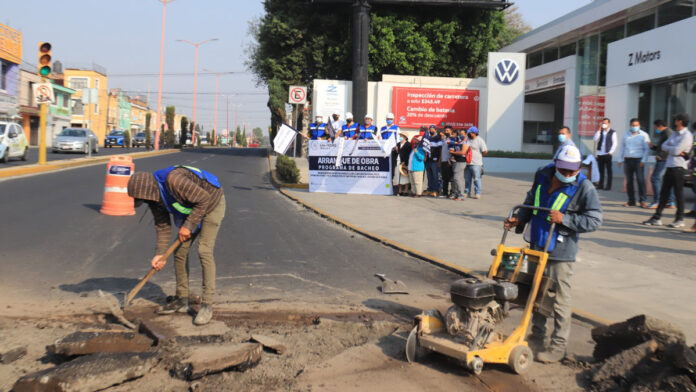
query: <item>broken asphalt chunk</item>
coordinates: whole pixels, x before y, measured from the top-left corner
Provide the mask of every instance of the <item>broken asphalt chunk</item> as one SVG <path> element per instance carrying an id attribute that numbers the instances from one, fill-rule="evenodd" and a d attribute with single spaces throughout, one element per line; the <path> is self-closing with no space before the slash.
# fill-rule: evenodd
<path id="1" fill-rule="evenodd" d="M 43 391 L 60 392 L 90 392 L 107 388 L 142 376 L 148 372 L 157 362 L 156 352 L 146 353 L 102 353 L 84 356 L 58 366 L 23 376 L 15 383 L 12 390 L 16 392 L 30 391 L 35 392 Z"/>
<path id="2" fill-rule="evenodd" d="M 263 350 L 262 345 L 255 343 L 229 343 L 225 344 L 211 344 L 188 347 L 184 359 L 175 365 L 173 372 L 178 378 L 189 380 L 194 380 L 210 374 L 221 372 L 227 370 L 236 370 L 243 371 L 254 366 L 260 362 Z"/>
<path id="3" fill-rule="evenodd" d="M 273 338 L 264 335 L 256 334 L 251 334 L 251 341 L 259 343 L 265 348 L 271 350 L 280 355 L 281 355 L 287 350 L 286 346 L 279 341 Z"/>
<path id="4" fill-rule="evenodd" d="M 79 331 L 66 336 L 58 340 L 53 344 L 46 347 L 48 353 L 69 356 L 87 355 L 97 353 L 142 352 L 149 350 L 154 342 L 146 336 L 134 332 L 116 331 Z"/>
<path id="5" fill-rule="evenodd" d="M 13 362 L 19 359 L 27 354 L 27 348 L 24 346 L 20 347 L 17 347 L 4 352 L 0 352 L 0 363 L 4 364 L 8 364 Z"/>

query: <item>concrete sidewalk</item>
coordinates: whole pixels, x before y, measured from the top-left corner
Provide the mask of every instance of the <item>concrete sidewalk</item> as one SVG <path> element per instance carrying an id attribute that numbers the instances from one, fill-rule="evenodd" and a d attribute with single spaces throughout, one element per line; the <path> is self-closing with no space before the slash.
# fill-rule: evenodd
<path id="1" fill-rule="evenodd" d="M 580 247 L 573 285 L 573 306 L 608 320 L 619 321 L 640 313 L 646 313 L 673 322 L 683 328 L 690 343 L 696 342 L 696 305 L 692 299 L 696 297 L 696 235 L 662 227 L 658 228 L 644 226 L 640 223 L 649 217 L 653 210 L 621 207 L 625 200 L 625 194 L 615 191 L 608 192 L 600 191 L 604 212 L 604 223 L 597 232 L 581 236 Z M 458 202 L 445 199 L 333 194 L 321 193 L 310 193 L 305 190 L 285 189 L 286 193 L 341 220 L 385 238 L 451 263 L 482 273 L 486 273 L 491 261 L 490 250 L 500 242 L 502 231 L 502 221 L 511 207 L 522 202 L 531 184 L 532 174 L 508 176 L 483 176 L 483 199 Z M 508 236 L 508 245 L 522 245 L 521 235 Z M 670 222 L 675 210 L 666 210 L 663 221 Z M 693 203 L 693 192 L 687 191 L 687 210 Z"/>

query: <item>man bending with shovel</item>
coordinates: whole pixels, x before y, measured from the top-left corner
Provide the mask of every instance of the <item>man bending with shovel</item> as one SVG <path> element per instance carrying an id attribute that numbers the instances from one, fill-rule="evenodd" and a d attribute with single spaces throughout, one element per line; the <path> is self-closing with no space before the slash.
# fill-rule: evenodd
<path id="1" fill-rule="evenodd" d="M 153 214 L 157 235 L 156 253 L 151 262 L 152 268 L 158 271 L 162 269 L 166 263 L 166 258 L 162 257 L 168 247 L 168 243 L 171 237 L 171 214 L 178 229 L 178 240 L 181 244 L 175 253 L 176 299 L 158 309 L 159 314 L 185 313 L 189 311 L 188 262 L 189 249 L 195 239 L 199 238 L 198 253 L 201 261 L 203 280 L 203 291 L 202 304 L 194 320 L 195 325 L 206 325 L 212 318 L 212 303 L 215 291 L 215 272 L 214 247 L 221 222 L 225 214 L 225 198 L 221 186 L 216 176 L 202 170 L 187 166 L 173 166 L 152 173 L 144 172 L 133 173 L 128 183 L 128 194 L 135 199 L 135 208 L 146 202 Z"/>

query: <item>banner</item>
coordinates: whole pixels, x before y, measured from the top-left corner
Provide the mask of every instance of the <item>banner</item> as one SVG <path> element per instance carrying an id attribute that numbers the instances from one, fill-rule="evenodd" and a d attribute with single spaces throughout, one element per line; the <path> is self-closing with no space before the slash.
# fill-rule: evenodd
<path id="1" fill-rule="evenodd" d="M 309 192 L 318 192 L 364 194 L 392 195 L 391 178 L 391 155 L 383 153 L 379 143 L 374 140 L 348 140 L 332 142 L 327 140 L 309 141 Z"/>
<path id="2" fill-rule="evenodd" d="M 417 88 L 405 87 L 393 87 L 392 95 L 392 107 L 398 126 L 406 128 L 417 128 L 434 124 L 439 126 L 443 123 L 457 128 L 478 126 L 479 114 L 479 90 Z"/>
<path id="3" fill-rule="evenodd" d="M 298 132 L 284 123 L 279 130 L 273 142 L 275 152 L 285 155 L 285 153 L 296 136 Z"/>
<path id="4" fill-rule="evenodd" d="M 579 106 L 578 115 L 579 119 L 578 126 L 578 135 L 590 137 L 599 129 L 599 122 L 605 115 L 605 96 L 601 95 L 592 95 L 588 96 L 581 96 L 579 99 Z"/>

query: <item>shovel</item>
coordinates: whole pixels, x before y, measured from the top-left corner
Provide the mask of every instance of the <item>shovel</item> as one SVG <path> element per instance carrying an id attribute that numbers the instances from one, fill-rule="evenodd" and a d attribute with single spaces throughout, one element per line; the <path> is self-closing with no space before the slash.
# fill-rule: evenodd
<path id="1" fill-rule="evenodd" d="M 158 270 L 152 268 L 133 289 L 129 292 L 125 298 L 123 303 L 122 308 L 124 308 L 128 305 L 147 282 L 154 274 Z M 166 260 L 178 247 L 182 243 L 178 238 L 168 249 L 162 256 L 162 259 L 166 261 Z"/>
<path id="2" fill-rule="evenodd" d="M 375 276 L 379 278 L 382 282 L 381 291 L 385 294 L 409 294 L 406 284 L 399 280 L 394 281 L 387 278 L 385 274 L 375 274 Z"/>

